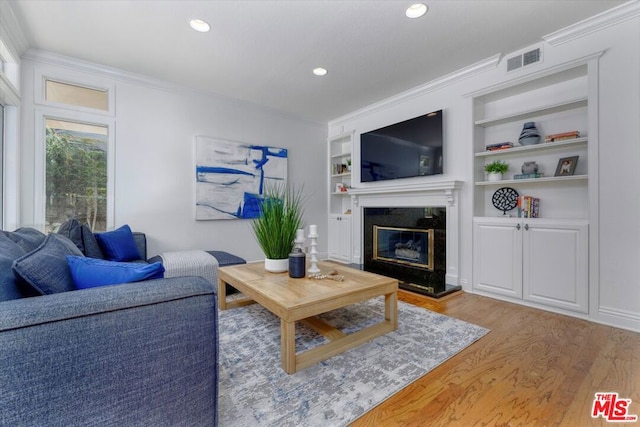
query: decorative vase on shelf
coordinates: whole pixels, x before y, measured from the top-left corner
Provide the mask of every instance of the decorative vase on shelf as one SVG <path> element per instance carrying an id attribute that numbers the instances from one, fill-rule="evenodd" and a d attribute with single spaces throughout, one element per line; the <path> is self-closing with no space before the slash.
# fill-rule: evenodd
<path id="1" fill-rule="evenodd" d="M 538 166 L 536 162 L 534 161 L 525 161 L 521 168 L 522 175 L 523 174 L 528 174 L 537 173 L 538 171 Z"/>
<path id="2" fill-rule="evenodd" d="M 520 145 L 524 146 L 533 145 L 539 143 L 540 139 L 540 135 L 535 125 L 535 122 L 526 122 L 524 125 L 518 141 L 519 141 Z"/>
<path id="3" fill-rule="evenodd" d="M 501 181 L 503 176 L 503 174 L 499 172 L 489 172 L 487 175 L 488 182 L 489 181 Z"/>

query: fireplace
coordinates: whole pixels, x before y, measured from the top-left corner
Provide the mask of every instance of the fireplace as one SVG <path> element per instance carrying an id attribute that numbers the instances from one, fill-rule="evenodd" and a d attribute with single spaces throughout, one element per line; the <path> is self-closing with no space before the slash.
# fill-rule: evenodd
<path id="1" fill-rule="evenodd" d="M 400 283 L 400 288 L 436 297 L 441 297 L 462 288 L 446 284 L 446 207 L 367 207 L 363 210 L 364 218 L 364 270 L 396 278 Z"/>
<path id="2" fill-rule="evenodd" d="M 425 230 L 416 228 L 394 227 L 386 227 L 375 225 L 373 227 L 373 260 L 380 261 L 403 264 L 432 271 L 434 267 L 434 229 Z"/>

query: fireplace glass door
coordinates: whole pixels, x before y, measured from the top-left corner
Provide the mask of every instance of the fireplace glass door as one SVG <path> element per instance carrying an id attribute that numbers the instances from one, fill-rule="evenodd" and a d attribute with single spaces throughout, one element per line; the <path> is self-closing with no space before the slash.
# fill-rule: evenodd
<path id="1" fill-rule="evenodd" d="M 434 229 L 401 228 L 395 227 L 389 227 L 373 225 L 373 259 L 377 260 L 409 265 L 431 271 L 434 269 Z"/>

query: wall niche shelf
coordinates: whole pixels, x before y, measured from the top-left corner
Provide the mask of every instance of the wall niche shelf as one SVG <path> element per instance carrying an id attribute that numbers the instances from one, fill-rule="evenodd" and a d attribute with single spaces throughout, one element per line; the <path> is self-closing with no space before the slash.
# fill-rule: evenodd
<path id="1" fill-rule="evenodd" d="M 519 120 L 525 120 L 530 117 L 557 113 L 587 106 L 587 97 L 555 103 L 552 104 L 520 111 L 510 114 L 503 115 L 477 120 L 476 119 L 475 124 L 483 127 L 496 125 Z"/>
<path id="2" fill-rule="evenodd" d="M 563 181 L 579 181 L 588 179 L 588 175 L 575 175 L 571 176 L 557 176 L 544 177 L 528 179 L 505 179 L 498 181 L 480 181 L 475 183 L 476 186 L 503 186 L 507 185 L 530 184 L 534 184 L 557 183 Z"/>
<path id="3" fill-rule="evenodd" d="M 588 139 L 587 137 L 583 137 L 574 139 L 547 143 L 542 142 L 538 144 L 526 146 L 519 146 L 507 149 L 491 151 L 484 151 L 475 153 L 475 157 L 502 156 L 516 154 L 530 153 L 538 151 L 553 150 L 558 150 L 586 146 Z"/>
<path id="4" fill-rule="evenodd" d="M 332 174 L 331 176 L 332 178 L 345 177 L 349 177 L 351 174 L 351 172 L 347 172 L 347 173 L 336 174 Z"/>

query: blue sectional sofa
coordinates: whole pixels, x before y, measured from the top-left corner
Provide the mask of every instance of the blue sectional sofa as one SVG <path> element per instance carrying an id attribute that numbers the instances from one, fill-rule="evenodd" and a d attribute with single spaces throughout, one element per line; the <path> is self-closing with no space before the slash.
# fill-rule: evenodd
<path id="1" fill-rule="evenodd" d="M 15 275 L 15 262 L 44 245 L 35 231 L 22 229 L 27 241 L 21 241 L 13 233 L 0 232 L 0 344 L 0 425 L 15 426 L 114 426 L 217 425 L 218 367 L 218 330 L 215 285 L 200 277 L 164 278 L 61 292 L 22 298 L 21 279 Z M 134 233 L 142 264 L 146 256 L 146 243 L 144 234 Z M 66 237 L 49 238 L 64 248 L 73 242 Z M 55 264 L 57 255 L 47 254 Z M 20 241 L 17 249 L 9 240 Z"/>

